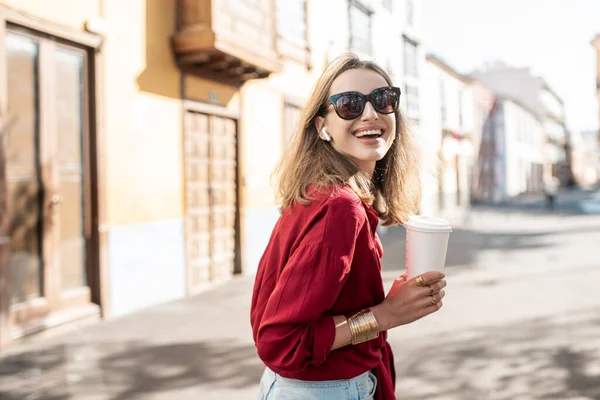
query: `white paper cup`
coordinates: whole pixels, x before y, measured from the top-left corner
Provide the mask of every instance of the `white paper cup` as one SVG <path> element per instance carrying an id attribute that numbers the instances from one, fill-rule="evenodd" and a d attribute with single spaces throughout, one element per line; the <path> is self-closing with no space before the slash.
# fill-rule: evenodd
<path id="1" fill-rule="evenodd" d="M 428 271 L 437 271 L 444 272 L 449 235 L 452 229 L 448 221 L 440 218 L 425 216 L 411 216 L 408 221 L 404 226 L 406 229 L 406 262 L 407 274 L 409 279 Z"/>

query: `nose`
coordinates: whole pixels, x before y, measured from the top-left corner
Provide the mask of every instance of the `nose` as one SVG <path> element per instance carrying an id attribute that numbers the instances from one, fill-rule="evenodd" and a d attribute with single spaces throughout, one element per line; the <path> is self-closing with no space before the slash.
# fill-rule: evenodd
<path id="1" fill-rule="evenodd" d="M 368 101 L 365 106 L 365 107 L 361 116 L 361 120 L 364 121 L 378 120 L 378 114 L 370 102 L 371 101 Z"/>

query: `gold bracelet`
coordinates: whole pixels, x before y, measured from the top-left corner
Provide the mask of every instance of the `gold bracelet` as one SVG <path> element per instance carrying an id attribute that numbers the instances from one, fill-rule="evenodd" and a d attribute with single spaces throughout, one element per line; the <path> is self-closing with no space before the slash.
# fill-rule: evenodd
<path id="1" fill-rule="evenodd" d="M 369 309 L 365 309 L 355 314 L 348 319 L 348 324 L 351 334 L 351 343 L 354 345 L 378 338 L 380 331 L 379 326 L 373 312 Z"/>

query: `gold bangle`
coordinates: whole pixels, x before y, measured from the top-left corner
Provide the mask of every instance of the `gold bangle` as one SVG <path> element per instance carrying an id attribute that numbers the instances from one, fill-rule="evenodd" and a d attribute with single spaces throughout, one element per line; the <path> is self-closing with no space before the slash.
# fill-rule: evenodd
<path id="1" fill-rule="evenodd" d="M 370 309 L 365 309 L 355 314 L 348 319 L 348 324 L 351 334 L 351 343 L 354 345 L 378 338 L 380 330 L 376 318 Z"/>

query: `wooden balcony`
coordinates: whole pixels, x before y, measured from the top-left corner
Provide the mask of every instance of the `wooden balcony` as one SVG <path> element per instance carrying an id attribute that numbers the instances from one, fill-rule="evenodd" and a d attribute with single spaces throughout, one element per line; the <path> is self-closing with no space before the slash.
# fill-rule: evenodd
<path id="1" fill-rule="evenodd" d="M 274 2 L 270 0 L 178 0 L 178 30 L 173 39 L 173 47 L 179 66 L 186 72 L 204 78 L 235 86 L 239 86 L 249 79 L 264 78 L 270 74 L 281 70 L 282 64 L 277 55 L 274 8 Z"/>

